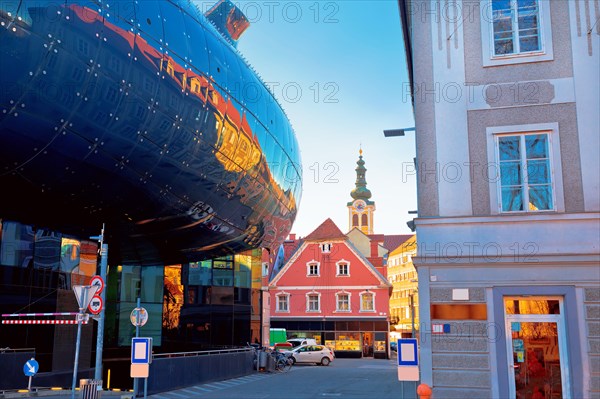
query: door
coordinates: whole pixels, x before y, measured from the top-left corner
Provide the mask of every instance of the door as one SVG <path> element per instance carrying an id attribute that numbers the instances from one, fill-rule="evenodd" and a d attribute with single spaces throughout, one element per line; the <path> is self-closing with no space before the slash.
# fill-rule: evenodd
<path id="1" fill-rule="evenodd" d="M 371 332 L 364 332 L 363 335 L 363 357 L 373 357 L 373 333 Z"/>
<path id="2" fill-rule="evenodd" d="M 558 298 L 526 297 L 528 298 L 509 298 L 505 299 L 506 335 L 509 372 L 509 379 L 511 398 L 520 399 L 556 399 L 569 398 L 569 386 L 568 363 L 562 306 L 562 299 Z"/>

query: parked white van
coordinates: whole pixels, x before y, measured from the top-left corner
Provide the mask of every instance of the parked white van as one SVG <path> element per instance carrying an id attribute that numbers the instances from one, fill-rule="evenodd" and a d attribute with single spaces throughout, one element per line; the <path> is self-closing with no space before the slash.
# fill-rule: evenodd
<path id="1" fill-rule="evenodd" d="M 291 343 L 293 347 L 294 348 L 295 348 L 301 345 L 318 345 L 315 339 L 311 338 L 291 338 L 293 339 L 288 339 L 287 342 Z"/>

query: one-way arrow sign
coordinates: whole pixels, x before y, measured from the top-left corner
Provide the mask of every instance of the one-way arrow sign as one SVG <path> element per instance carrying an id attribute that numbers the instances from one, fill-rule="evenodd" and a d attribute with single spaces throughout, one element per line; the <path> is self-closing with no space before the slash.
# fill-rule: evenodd
<path id="1" fill-rule="evenodd" d="M 39 368 L 39 365 L 37 361 L 32 358 L 26 362 L 23 368 L 23 369 L 25 376 L 26 376 L 30 377 L 36 374 Z"/>

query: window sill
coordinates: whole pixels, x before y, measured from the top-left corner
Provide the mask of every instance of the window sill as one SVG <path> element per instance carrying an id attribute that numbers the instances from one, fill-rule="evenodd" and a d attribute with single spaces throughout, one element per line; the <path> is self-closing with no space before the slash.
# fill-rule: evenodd
<path id="1" fill-rule="evenodd" d="M 336 277 L 350 277 L 350 275 L 348 274 L 336 274 Z"/>
<path id="2" fill-rule="evenodd" d="M 519 215 L 528 215 L 544 213 L 557 213 L 559 212 L 555 209 L 551 209 L 549 210 L 545 210 L 525 211 L 499 211 L 498 215 L 514 216 Z"/>
<path id="3" fill-rule="evenodd" d="M 335 310 L 334 313 L 350 313 L 353 311 L 349 310 Z"/>
<path id="4" fill-rule="evenodd" d="M 531 52 L 529 53 L 523 53 L 506 55 L 496 56 L 492 56 L 489 58 L 484 60 L 483 65 L 485 67 L 490 67 L 508 65 L 518 64 L 539 62 L 546 61 L 553 61 L 553 55 L 545 52 Z"/>

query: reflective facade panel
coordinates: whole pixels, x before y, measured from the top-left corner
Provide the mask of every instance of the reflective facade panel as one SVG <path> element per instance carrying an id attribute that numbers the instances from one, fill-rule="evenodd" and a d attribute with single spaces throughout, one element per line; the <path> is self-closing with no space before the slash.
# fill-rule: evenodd
<path id="1" fill-rule="evenodd" d="M 26 0 L 0 4 L 0 172 L 0 216 L 47 228 L 50 238 L 52 230 L 81 237 L 97 234 L 98 227 L 106 223 L 111 245 L 110 257 L 120 262 L 146 265 L 195 261 L 262 246 L 275 249 L 289 232 L 296 214 L 301 192 L 300 156 L 295 134 L 281 107 L 234 46 L 248 21 L 235 10 L 229 19 L 220 18 L 228 6 L 221 2 L 212 19 L 225 25 L 226 38 L 187 0 L 64 1 Z M 52 264 L 62 265 L 58 251 Z M 21 254 L 13 254 L 10 262 L 16 262 Z"/>

